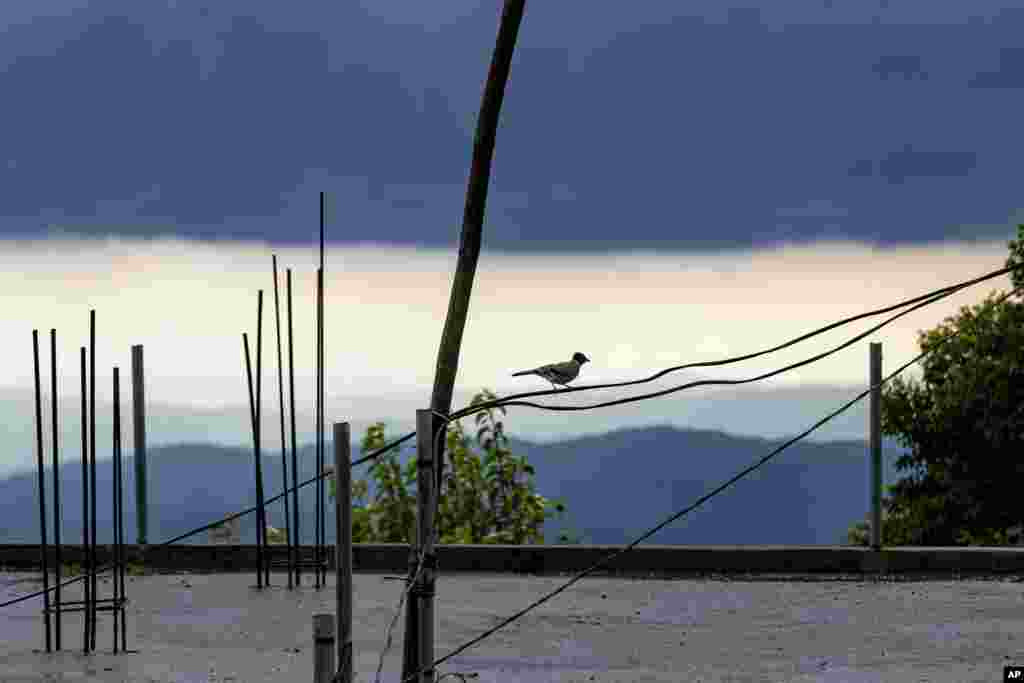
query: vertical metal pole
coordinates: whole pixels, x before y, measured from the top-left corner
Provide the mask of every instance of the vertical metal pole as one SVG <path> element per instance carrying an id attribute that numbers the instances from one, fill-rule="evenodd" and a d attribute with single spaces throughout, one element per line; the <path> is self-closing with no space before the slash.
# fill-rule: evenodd
<path id="1" fill-rule="evenodd" d="M 320 373 L 319 360 L 319 273 L 318 269 L 314 299 L 314 327 L 313 342 L 314 364 L 314 418 L 315 440 L 315 471 L 317 475 L 314 492 L 315 516 L 314 541 L 315 573 L 315 586 L 318 591 L 322 586 L 321 580 L 322 576 L 321 569 L 322 556 L 321 539 L 321 531 L 324 513 L 321 494 L 323 465 L 323 459 L 320 422 L 319 384 Z"/>
<path id="2" fill-rule="evenodd" d="M 319 415 L 318 434 L 321 445 L 320 449 L 321 459 L 320 471 L 322 472 L 326 458 L 325 425 L 324 380 L 324 338 L 323 273 L 322 258 L 323 250 L 322 227 L 321 230 L 321 267 L 318 274 L 318 366 L 317 400 L 319 407 Z M 326 488 L 324 478 L 318 479 L 321 514 L 320 541 L 322 585 L 326 586 L 327 569 L 326 564 L 327 555 L 326 544 Z"/>
<path id="3" fill-rule="evenodd" d="M 117 505 L 115 517 L 116 561 L 114 577 L 115 589 L 115 609 L 120 612 L 121 638 L 121 647 L 123 651 L 127 652 L 126 639 L 126 613 L 124 607 L 126 599 L 125 574 L 126 570 L 126 559 L 123 522 L 124 510 L 123 481 L 123 457 L 120 409 L 120 398 L 118 370 L 115 366 L 114 372 L 115 384 L 115 418 L 116 426 L 114 435 L 115 481 L 115 489 Z M 117 648 L 115 643 L 115 653 Z"/>
<path id="4" fill-rule="evenodd" d="M 870 442 L 871 464 L 871 544 L 873 549 L 880 550 L 882 542 L 882 525 L 881 508 L 882 486 L 881 451 L 881 392 L 882 370 L 882 343 L 870 343 Z"/>
<path id="5" fill-rule="evenodd" d="M 44 459 L 43 451 L 40 377 L 38 331 L 32 331 L 35 377 L 35 396 L 36 418 L 37 452 L 39 503 L 41 541 L 40 547 L 44 589 L 45 645 L 47 654 L 52 651 L 48 569 L 47 556 L 47 543 L 45 501 Z"/>
<path id="6" fill-rule="evenodd" d="M 120 426 L 119 377 L 119 368 L 115 366 L 113 370 L 113 386 L 114 394 L 113 398 L 112 465 L 112 507 L 113 511 L 112 522 L 114 540 L 113 545 L 113 559 L 114 563 L 112 612 L 113 618 L 113 653 L 118 654 L 118 640 L 120 621 L 119 616 L 119 587 L 118 583 L 120 557 L 119 552 L 119 542 L 116 523 L 119 513 L 118 489 L 119 473 L 118 436 Z"/>
<path id="7" fill-rule="evenodd" d="M 351 476 L 350 423 L 334 423 L 333 435 L 336 494 L 335 516 L 336 522 L 336 563 L 338 650 L 337 683 L 353 683 L 352 618 L 353 585 L 352 566 Z"/>
<path id="8" fill-rule="evenodd" d="M 243 344 L 247 373 L 251 420 L 253 435 L 255 466 L 257 485 L 257 506 L 262 503 L 259 487 L 260 474 L 258 440 L 258 431 L 251 365 L 247 333 L 243 333 Z M 257 535 L 257 588 L 262 589 L 263 585 L 262 562 L 263 564 L 262 546 L 260 542 L 260 536 L 259 527 L 262 522 L 259 506 L 256 513 Z"/>
<path id="9" fill-rule="evenodd" d="M 419 668 L 430 667 L 434 660 L 434 599 L 436 558 L 433 540 L 434 534 L 434 484 L 436 480 L 433 431 L 433 411 L 427 410 L 417 410 L 416 417 L 417 430 L 418 514 L 417 542 L 424 555 L 417 598 L 419 602 L 418 649 Z M 432 667 L 424 670 L 420 676 L 421 683 L 434 683 L 434 671 Z"/>
<path id="10" fill-rule="evenodd" d="M 335 631 L 335 615 L 327 613 L 313 615 L 314 655 L 314 683 L 331 683 L 335 673 L 334 667 Z"/>
<path id="11" fill-rule="evenodd" d="M 326 457 L 324 438 L 324 422 L 322 398 L 323 374 L 322 338 L 323 332 L 323 321 L 322 298 L 324 258 L 323 250 L 324 240 L 324 194 L 320 191 L 319 196 L 320 211 L 319 232 L 319 266 L 317 274 L 316 319 L 316 357 L 317 379 L 316 383 L 317 423 L 317 436 L 319 444 L 319 459 L 317 473 L 322 474 Z M 320 522 L 318 542 L 318 578 L 322 573 L 321 585 L 326 585 L 326 569 L 321 569 L 325 556 L 325 538 L 326 512 L 324 504 L 324 479 L 320 476 L 317 481 L 317 491 Z"/>
<path id="12" fill-rule="evenodd" d="M 97 563 L 96 551 L 97 539 L 97 515 L 96 511 L 98 492 L 96 481 L 96 422 L 95 399 L 96 382 L 95 375 L 95 358 L 96 352 L 95 339 L 96 317 L 95 310 L 90 310 L 90 317 L 90 458 L 91 500 L 90 569 L 91 593 L 92 597 L 91 614 L 92 627 L 90 635 L 91 643 L 91 649 L 95 652 L 96 646 L 98 615 L 98 578 L 96 573 Z"/>
<path id="13" fill-rule="evenodd" d="M 327 410 L 324 394 L 324 381 L 327 371 L 324 360 L 324 224 L 325 220 L 324 209 L 324 191 L 319 196 L 319 204 L 321 204 L 321 243 L 319 243 L 321 260 L 317 277 L 316 317 L 317 345 L 316 356 L 319 378 L 316 387 L 316 398 L 319 404 L 319 425 L 317 432 L 321 438 L 321 472 L 327 460 L 327 418 L 325 414 Z M 319 497 L 321 497 L 321 539 L 319 543 L 323 557 L 322 563 L 324 576 L 322 583 L 327 587 L 327 483 L 322 477 L 319 481 Z"/>
<path id="14" fill-rule="evenodd" d="M 292 304 L 291 269 L 286 269 L 287 295 L 288 351 L 289 361 L 290 406 L 291 428 L 291 457 L 292 463 L 293 511 L 295 546 L 295 578 L 296 586 L 301 585 L 301 540 L 299 522 L 299 498 L 297 464 L 297 444 L 295 406 L 294 366 Z"/>
<path id="15" fill-rule="evenodd" d="M 86 558 L 89 546 L 89 519 L 88 510 L 89 493 L 88 482 L 87 404 L 86 347 L 80 347 L 81 391 L 82 481 L 82 506 L 83 510 L 82 521 L 83 549 L 80 567 L 87 567 Z M 86 578 L 82 581 L 84 602 L 83 607 L 83 654 L 89 653 L 90 631 L 89 607 L 91 603 L 90 596 L 90 581 Z"/>
<path id="16" fill-rule="evenodd" d="M 137 533 L 137 544 L 144 546 L 148 544 L 148 525 L 145 416 L 143 345 L 133 345 L 131 349 L 132 355 L 133 427 Z"/>
<path id="17" fill-rule="evenodd" d="M 57 382 L 56 343 L 56 330 L 51 328 L 51 395 L 53 466 L 54 518 L 55 570 L 56 574 L 55 583 L 55 643 L 57 652 L 61 650 L 62 621 L 61 596 L 62 563 L 61 540 L 61 526 L 59 473 L 60 467 L 59 456 Z"/>
<path id="18" fill-rule="evenodd" d="M 285 431 L 285 416 L 282 357 L 280 313 L 276 255 L 272 255 L 273 266 L 275 314 L 277 345 L 277 356 L 279 387 L 280 426 L 283 493 L 283 504 L 285 516 L 285 532 L 288 551 L 288 589 L 293 588 L 294 555 L 293 551 L 294 539 L 291 531 L 289 501 Z"/>

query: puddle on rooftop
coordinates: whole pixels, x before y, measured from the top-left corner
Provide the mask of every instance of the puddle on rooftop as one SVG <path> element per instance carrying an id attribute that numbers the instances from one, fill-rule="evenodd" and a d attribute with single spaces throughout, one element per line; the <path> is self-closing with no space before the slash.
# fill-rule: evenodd
<path id="1" fill-rule="evenodd" d="M 154 622 L 166 625 L 202 625 L 209 626 L 237 624 L 248 617 L 248 610 L 236 608 L 200 607 L 186 607 L 177 609 L 166 609 L 153 616 Z"/>
<path id="2" fill-rule="evenodd" d="M 584 670 L 607 671 L 612 664 L 605 658 L 594 656 L 592 649 L 585 644 L 571 639 L 561 639 L 559 643 L 560 654 L 556 655 L 529 657 L 454 657 L 448 661 L 460 671 L 491 670 L 500 670 L 511 674 L 531 671 Z"/>

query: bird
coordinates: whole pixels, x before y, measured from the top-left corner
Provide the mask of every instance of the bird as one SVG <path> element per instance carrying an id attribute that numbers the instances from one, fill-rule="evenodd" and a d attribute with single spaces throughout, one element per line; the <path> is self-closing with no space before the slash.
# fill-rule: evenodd
<path id="1" fill-rule="evenodd" d="M 582 352 L 576 352 L 569 361 L 553 363 L 528 370 L 513 373 L 512 376 L 537 375 L 550 382 L 555 389 L 559 384 L 564 387 L 578 376 L 583 363 L 590 361 Z"/>

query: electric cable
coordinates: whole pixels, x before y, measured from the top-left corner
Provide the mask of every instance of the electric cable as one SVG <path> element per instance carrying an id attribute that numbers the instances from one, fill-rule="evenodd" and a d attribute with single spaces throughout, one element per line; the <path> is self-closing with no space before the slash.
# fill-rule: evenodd
<path id="1" fill-rule="evenodd" d="M 568 411 L 615 405 L 621 402 L 609 402 L 590 406 L 568 407 L 552 407 L 524 401 L 510 402 L 514 399 L 537 396 L 547 396 L 594 389 L 613 388 L 651 382 L 671 372 L 700 367 L 710 367 L 730 364 L 762 356 L 794 345 L 800 342 L 854 321 L 882 314 L 922 300 L 938 300 L 945 297 L 939 295 L 950 294 L 978 283 L 1024 268 L 1024 263 L 1008 266 L 973 279 L 944 287 L 888 306 L 845 318 L 817 329 L 777 346 L 759 352 L 713 361 L 686 364 L 665 369 L 647 378 L 614 383 L 591 385 L 584 385 L 554 390 L 542 390 L 517 394 L 501 399 L 480 403 L 476 407 L 481 408 L 494 407 L 500 405 L 518 405 L 543 409 Z M 733 382 L 704 382 L 686 385 L 666 391 L 643 395 L 625 400 L 624 402 L 650 397 L 656 397 L 695 386 L 710 384 L 729 384 Z M 454 413 L 453 417 L 460 418 L 475 412 L 468 407 Z M 747 381 L 755 381 L 760 378 L 755 378 Z"/>
<path id="2" fill-rule="evenodd" d="M 253 506 L 214 522 L 179 535 L 167 541 L 154 545 L 154 547 L 160 547 L 172 544 L 185 538 L 189 537 L 256 511 L 259 506 Z M 416 435 L 415 431 L 373 452 L 357 461 L 352 462 L 355 466 L 380 456 Z M 59 584 L 62 587 L 90 578 L 92 574 L 102 574 L 114 568 L 117 563 L 110 563 L 97 569 L 93 573 L 88 572 Z M 4 603 L 0 603 L 0 609 L 42 595 L 45 591 L 40 591 L 35 593 L 28 594 Z M 290 489 L 291 492 L 313 483 L 318 479 L 329 474 L 325 472 L 311 478 Z M 264 502 L 264 507 L 275 501 L 283 498 L 286 492 L 282 492 Z M 49 589 L 54 590 L 56 585 Z"/>
<path id="3" fill-rule="evenodd" d="M 430 670 L 468 649 L 562 592 L 580 580 L 619 556 L 624 554 L 671 523 L 695 509 L 745 476 L 760 467 L 776 455 L 822 426 L 830 420 L 844 412 L 868 395 L 875 387 L 871 386 L 839 408 L 818 421 L 809 428 L 781 445 L 752 465 L 743 470 L 686 508 L 674 514 L 654 527 L 620 550 L 611 553 L 576 575 L 561 586 L 444 656 L 403 679 L 400 683 L 410 683 L 425 671 Z M 929 349 L 922 352 L 883 378 L 877 387 L 884 386 L 887 382 L 907 368 L 935 351 L 964 330 L 960 329 L 954 331 L 940 340 Z M 996 304 L 1000 303 L 1018 290 L 1011 290 L 996 300 Z"/>
<path id="4" fill-rule="evenodd" d="M 1008 266 L 973 279 L 944 287 L 888 306 L 845 318 L 807 333 L 777 346 L 757 352 L 715 361 L 698 362 L 664 369 L 647 378 L 607 384 L 577 386 L 554 390 L 544 390 L 533 392 L 525 392 L 516 396 L 563 394 L 592 389 L 621 387 L 651 382 L 669 373 L 686 369 L 725 365 L 752 359 L 781 350 L 851 322 L 881 314 L 954 290 L 958 290 L 1024 268 L 1024 262 L 1013 266 Z"/>
<path id="5" fill-rule="evenodd" d="M 894 321 L 916 310 L 950 296 L 970 285 L 961 285 L 943 293 L 936 295 L 892 316 L 875 326 L 832 349 L 809 358 L 757 376 L 738 380 L 700 380 L 655 392 L 600 403 L 578 406 L 556 406 L 544 405 L 526 401 L 508 399 L 492 401 L 491 405 L 532 407 L 540 409 L 560 412 L 586 410 L 621 405 L 659 397 L 700 386 L 737 385 L 760 381 L 800 367 L 808 365 L 843 350 Z M 599 388 L 618 385 L 602 385 L 602 387 L 588 386 L 557 390 L 547 390 L 545 394 L 562 394 L 575 390 Z M 460 418 L 472 413 L 464 409 L 457 414 Z"/>
<path id="6" fill-rule="evenodd" d="M 698 386 L 721 384 L 731 385 L 756 381 L 811 363 L 846 347 L 905 314 L 978 283 L 1024 267 L 1024 263 L 994 271 L 978 278 L 941 288 L 887 307 L 849 317 L 818 329 L 777 347 L 752 354 L 716 361 L 689 364 L 666 369 L 646 379 L 603 385 L 594 385 L 564 389 L 522 393 L 503 399 L 480 403 L 463 409 L 446 418 L 446 424 L 491 407 L 517 405 L 555 411 L 582 410 L 595 407 L 604 407 L 653 398 Z M 689 368 L 722 365 L 746 360 L 779 350 L 847 323 L 893 310 L 913 302 L 922 302 L 910 309 L 894 316 L 843 345 L 823 354 L 764 375 L 744 380 L 704 380 L 649 394 L 588 406 L 546 406 L 526 401 L 512 400 L 521 397 L 569 393 L 589 389 L 625 386 L 652 381 L 670 372 Z M 180 535 L 158 546 L 168 545 L 260 509 L 258 505 Z M 377 458 L 415 436 L 416 432 L 411 432 L 353 462 L 352 467 Z M 111 563 L 85 575 L 73 578 L 59 585 L 63 587 L 89 577 L 94 573 L 98 575 L 112 569 L 115 563 Z M 291 493 L 328 475 L 325 471 L 288 490 Z M 42 595 L 45 590 L 0 604 L 0 608 Z M 263 502 L 263 507 L 285 496 L 287 492 L 283 492 Z"/>

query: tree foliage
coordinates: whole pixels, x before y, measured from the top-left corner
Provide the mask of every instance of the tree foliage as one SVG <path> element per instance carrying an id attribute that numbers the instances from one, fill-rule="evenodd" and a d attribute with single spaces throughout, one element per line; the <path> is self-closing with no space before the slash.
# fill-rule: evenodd
<path id="1" fill-rule="evenodd" d="M 476 430 L 475 439 L 469 439 L 459 421 L 450 423 L 446 435 L 446 447 L 451 467 L 444 472 L 438 509 L 439 542 L 449 544 L 520 544 L 545 542 L 542 527 L 544 521 L 554 515 L 561 517 L 566 511 L 563 502 L 549 500 L 535 492 L 533 478 L 536 470 L 524 458 L 511 453 L 503 424 L 495 412 L 506 413 L 503 407 L 486 409 L 475 415 Z M 415 540 L 417 463 L 414 456 L 402 466 L 397 448 L 377 458 L 370 472 L 378 484 L 373 501 L 369 500 L 367 480 L 353 480 L 353 542 L 409 543 Z M 362 453 L 367 453 L 383 447 L 387 442 L 383 422 L 368 427 L 361 444 Z M 472 405 L 495 399 L 495 394 L 485 390 L 473 398 Z M 577 542 L 564 533 L 558 537 L 561 543 Z M 335 483 L 332 476 L 329 483 L 331 497 L 335 496 Z"/>
<path id="2" fill-rule="evenodd" d="M 882 543 L 886 545 L 962 545 L 1020 543 L 1024 511 L 1018 497 L 1024 478 L 1024 305 L 1019 300 L 1020 288 L 1024 287 L 1024 268 L 1011 273 L 1015 295 L 997 303 L 1001 293 L 991 292 L 982 303 L 964 308 L 933 329 L 918 333 L 920 351 L 936 350 L 922 359 L 922 380 L 894 378 L 882 390 L 882 433 L 894 437 L 907 450 L 896 462 L 897 469 L 908 474 L 887 490 L 891 495 L 883 501 Z M 1007 266 L 1024 265 L 1024 225 L 1019 225 L 1017 239 L 1011 241 Z M 869 525 L 863 521 L 849 530 L 848 541 L 866 545 Z M 960 334 L 939 345 L 955 331 Z"/>

